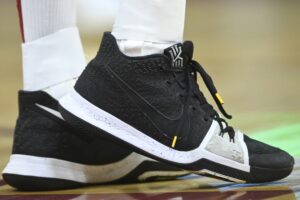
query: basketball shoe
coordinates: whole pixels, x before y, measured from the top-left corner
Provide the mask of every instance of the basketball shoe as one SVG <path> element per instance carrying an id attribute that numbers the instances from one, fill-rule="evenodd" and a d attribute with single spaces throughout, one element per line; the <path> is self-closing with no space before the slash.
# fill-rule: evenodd
<path id="1" fill-rule="evenodd" d="M 215 87 L 211 78 L 200 64 L 193 60 L 193 43 L 189 41 L 176 44 L 166 49 L 163 54 L 159 54 L 140 57 L 129 57 L 120 52 L 115 39 L 111 33 L 105 33 L 98 54 L 88 65 L 77 81 L 73 91 L 60 100 L 61 110 L 62 115 L 70 115 L 67 121 L 76 126 L 76 120 L 72 121 L 72 117 L 79 119 L 86 133 L 96 129 L 99 135 L 115 141 L 121 141 L 129 146 L 134 147 L 138 152 L 156 159 L 172 164 L 177 167 L 196 173 L 236 182 L 264 182 L 277 180 L 288 176 L 293 169 L 294 159 L 287 152 L 252 139 L 231 127 L 227 123 L 207 101 L 197 85 L 197 74 L 200 74 L 213 97 L 221 113 L 228 118 L 232 117 L 224 111 L 223 102 Z"/>
<path id="2" fill-rule="evenodd" d="M 58 110 L 58 102 L 45 92 L 41 91 L 33 92 L 27 92 L 21 91 L 19 94 L 19 116 L 15 130 L 12 154 L 8 163 L 3 172 L 3 178 L 7 184 L 22 190 L 45 190 L 73 188 L 90 184 L 109 183 L 124 183 L 144 181 L 149 180 L 168 179 L 187 174 L 187 172 L 161 163 L 133 152 L 114 143 L 100 138 L 95 138 L 90 134 L 81 131 L 80 128 L 71 128 L 62 118 Z"/>

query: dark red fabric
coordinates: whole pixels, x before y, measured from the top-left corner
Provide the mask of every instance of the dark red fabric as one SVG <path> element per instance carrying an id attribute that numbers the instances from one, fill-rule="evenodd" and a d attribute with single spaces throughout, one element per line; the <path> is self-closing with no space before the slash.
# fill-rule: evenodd
<path id="1" fill-rule="evenodd" d="M 24 41 L 25 43 L 24 35 L 23 22 L 22 13 L 22 9 L 21 0 L 16 0 L 17 2 L 17 6 L 19 18 L 20 30 L 23 43 Z"/>

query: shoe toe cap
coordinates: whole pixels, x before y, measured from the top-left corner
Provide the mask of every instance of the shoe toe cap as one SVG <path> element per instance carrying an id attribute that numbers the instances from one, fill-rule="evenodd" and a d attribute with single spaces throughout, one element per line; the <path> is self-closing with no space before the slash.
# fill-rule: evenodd
<path id="1" fill-rule="evenodd" d="M 250 166 L 252 166 L 264 168 L 281 169 L 288 168 L 292 168 L 294 164 L 294 159 L 291 155 L 284 151 L 280 149 L 261 142 L 252 139 L 247 136 L 245 136 L 245 142 L 247 146 L 249 154 L 249 162 Z"/>
<path id="2" fill-rule="evenodd" d="M 279 180 L 284 178 L 288 176 L 292 172 L 294 164 L 294 159 L 291 155 L 284 151 L 280 149 L 258 141 L 252 139 L 245 135 L 244 139 L 248 149 L 249 155 L 250 172 L 250 176 L 247 178 L 247 182 L 267 182 Z"/>
<path id="3" fill-rule="evenodd" d="M 286 152 L 279 149 L 277 150 L 279 151 L 272 153 L 249 154 L 250 165 L 251 166 L 259 167 L 264 168 L 281 169 L 288 168 L 292 168 L 294 164 L 294 158 Z"/>

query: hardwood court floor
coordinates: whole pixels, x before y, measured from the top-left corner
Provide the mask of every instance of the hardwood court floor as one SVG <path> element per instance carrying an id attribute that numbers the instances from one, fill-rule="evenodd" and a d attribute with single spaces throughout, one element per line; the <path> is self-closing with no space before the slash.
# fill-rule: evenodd
<path id="1" fill-rule="evenodd" d="M 152 182 L 139 184 L 105 185 L 93 186 L 70 190 L 55 191 L 47 192 L 20 192 L 10 187 L 0 180 L 0 200 L 5 199 L 78 199 L 105 199 L 109 200 L 120 199 L 124 200 L 147 199 L 222 199 L 300 199 L 300 153 L 299 149 L 300 115 L 289 115 L 280 118 L 281 121 L 286 120 L 284 125 L 254 132 L 250 134 L 254 137 L 278 146 L 292 153 L 296 158 L 299 157 L 296 161 L 296 165 L 291 175 L 285 179 L 275 182 L 264 184 L 235 184 L 210 178 L 193 175 L 183 177 L 177 180 L 158 182 Z M 11 147 L 11 134 L 12 130 L 0 130 L 3 134 L 0 142 L 1 152 L 1 158 L 0 169 L 2 169 L 7 160 Z M 241 123 L 246 127 L 259 123 L 266 116 L 261 116 L 257 115 L 257 118 L 248 119 Z M 274 117 L 269 116 L 268 119 L 274 123 L 278 120 L 278 116 Z"/>
<path id="2" fill-rule="evenodd" d="M 226 110 L 235 117 L 229 122 L 254 137 L 289 151 L 295 158 L 300 158 L 300 92 L 299 86 L 300 82 L 300 1 L 296 0 L 263 0 L 244 1 L 234 0 L 188 0 L 186 21 L 185 38 L 194 41 L 196 47 L 194 58 L 202 63 L 214 80 L 216 85 L 224 100 Z M 300 199 L 300 160 L 297 159 L 297 163 L 292 175 L 282 181 L 266 184 L 234 184 L 203 177 L 191 176 L 178 180 L 171 181 L 139 184 L 109 185 L 94 186 L 72 190 L 31 193 L 17 191 L 7 185 L 0 179 L 0 199 L 122 199 L 126 200 L 137 199 L 249 199 Z M 20 39 L 15 1 L 9 0 L 1 0 L 0 5 L 0 107 L 0 170 L 2 170 L 8 160 L 11 149 L 14 123 L 17 116 L 17 92 L 22 86 Z M 95 27 L 95 33 L 88 33 L 80 28 L 83 42 L 88 61 L 95 55 L 103 31 L 110 30 L 111 26 L 105 27 Z M 201 81 L 199 81 L 201 88 L 211 102 L 213 102 Z"/>

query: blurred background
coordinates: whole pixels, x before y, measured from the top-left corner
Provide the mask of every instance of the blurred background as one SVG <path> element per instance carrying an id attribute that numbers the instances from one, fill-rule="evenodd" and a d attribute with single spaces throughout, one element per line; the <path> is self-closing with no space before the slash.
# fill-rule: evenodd
<path id="1" fill-rule="evenodd" d="M 300 142 L 300 40 L 300 0 L 243 0 L 187 0 L 185 32 L 185 39 L 193 41 L 196 48 L 194 57 L 204 66 L 213 79 L 220 93 L 225 101 L 225 109 L 235 117 L 229 122 L 252 135 L 289 151 L 294 155 L 300 155 L 300 151 L 297 146 Z M 17 116 L 17 91 L 22 89 L 21 41 L 16 4 L 14 0 L 0 0 L 0 7 L 0 146 L 1 167 L 7 160 L 10 150 L 15 120 Z M 119 0 L 78 0 L 78 23 L 87 60 L 92 59 L 98 48 L 103 32 L 111 30 L 112 25 L 119 6 Z M 205 87 L 200 87 L 210 99 Z M 200 86 L 204 86 L 200 79 Z"/>

